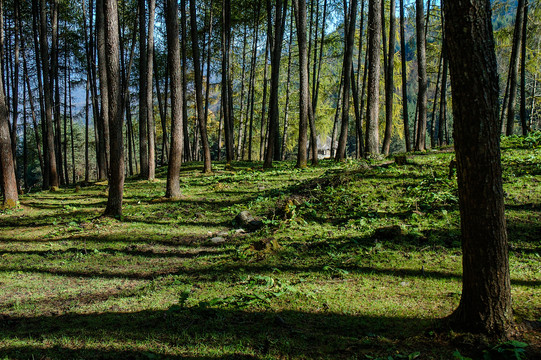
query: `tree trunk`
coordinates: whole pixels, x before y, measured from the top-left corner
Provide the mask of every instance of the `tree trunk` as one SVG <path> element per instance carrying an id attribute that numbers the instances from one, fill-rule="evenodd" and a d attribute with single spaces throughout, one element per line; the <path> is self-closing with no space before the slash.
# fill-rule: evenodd
<path id="1" fill-rule="evenodd" d="M 267 87 L 268 83 L 267 79 L 268 67 L 269 41 L 269 37 L 267 36 L 265 51 L 264 69 L 263 84 L 262 107 L 261 113 L 260 132 L 260 145 L 259 160 L 263 160 L 265 145 L 265 127 L 266 109 L 267 101 L 266 103 L 267 93 Z"/>
<path id="2" fill-rule="evenodd" d="M 0 163 L 1 171 L 0 175 L 1 185 L 1 189 L 3 193 L 3 208 L 12 208 L 17 206 L 18 196 L 17 184 L 11 144 L 11 138 L 9 129 L 8 110 L 6 105 L 6 101 L 3 89 L 3 75 L 0 70 Z"/>
<path id="3" fill-rule="evenodd" d="M 275 5 L 275 12 L 274 19 L 271 18 L 272 9 L 271 0 L 267 0 L 268 22 L 268 30 L 271 40 L 271 80 L 269 104 L 268 128 L 269 134 L 266 154 L 263 168 L 271 168 L 273 159 L 280 160 L 279 131 L 279 93 L 280 67 L 283 38 L 285 24 L 285 20 L 287 12 L 287 1 L 276 0 Z M 271 29 L 274 24 L 274 31 Z"/>
<path id="4" fill-rule="evenodd" d="M 290 16 L 290 34 L 288 44 L 288 65 L 286 85 L 286 99 L 284 111 L 284 124 L 282 141 L 281 148 L 281 160 L 284 162 L 285 158 L 287 139 L 287 135 L 288 125 L 290 96 L 291 74 L 292 51 L 293 31 L 293 19 L 294 17 L 292 13 Z"/>
<path id="5" fill-rule="evenodd" d="M 222 3 L 222 71 L 222 96 L 224 120 L 224 129 L 226 153 L 226 160 L 229 165 L 233 159 L 234 155 L 233 123 L 234 119 L 233 112 L 231 87 L 230 68 L 231 31 L 231 4 L 230 0 L 223 0 Z"/>
<path id="6" fill-rule="evenodd" d="M 147 73 L 148 71 L 146 31 L 146 11 L 145 0 L 139 0 L 139 52 L 140 56 L 139 61 L 139 145 L 140 167 L 140 174 L 141 178 L 148 179 L 149 175 L 149 149 L 148 116 L 149 112 L 148 108 L 147 95 L 149 85 L 147 81 L 148 80 Z"/>
<path id="7" fill-rule="evenodd" d="M 379 90 L 380 68 L 380 36 L 382 27 L 380 14 L 381 8 L 381 0 L 369 0 L 368 29 L 368 75 L 367 94 L 366 139 L 366 151 L 367 155 L 379 154 Z"/>
<path id="8" fill-rule="evenodd" d="M 513 134 L 514 129 L 515 115 L 516 95 L 517 79 L 516 79 L 519 67 L 520 48 L 522 35 L 522 28 L 525 0 L 518 0 L 517 11 L 513 36 L 513 41 L 511 57 L 509 65 L 509 97 L 507 105 L 506 103 L 507 111 L 507 120 L 506 135 L 509 136 Z"/>
<path id="9" fill-rule="evenodd" d="M 123 146 L 123 123 L 122 118 L 120 75 L 119 49 L 118 13 L 116 0 L 104 0 L 103 8 L 104 20 L 105 40 L 106 48 L 107 92 L 109 99 L 110 139 L 110 164 L 109 191 L 107 205 L 104 214 L 118 218 L 122 218 L 122 207 L 124 183 L 124 174 L 125 170 Z"/>
<path id="10" fill-rule="evenodd" d="M 195 4 L 195 0 L 190 0 L 190 14 L 192 47 L 194 67 L 195 77 L 195 85 L 196 101 L 198 122 L 200 131 L 200 137 L 203 150 L 204 166 L 203 173 L 212 173 L 210 150 L 207 133 L 207 122 L 205 117 L 204 119 L 203 97 L 202 80 L 202 74 L 200 62 L 199 45 L 197 33 L 196 11 Z"/>
<path id="11" fill-rule="evenodd" d="M 416 0 L 416 27 L 417 45 L 418 67 L 418 120 L 417 135 L 415 149 L 417 151 L 422 151 L 426 150 L 426 138 L 427 116 L 427 84 L 426 61 L 426 41 L 424 23 L 424 0 Z"/>
<path id="12" fill-rule="evenodd" d="M 351 73 L 353 56 L 354 38 L 357 9 L 357 0 L 351 0 L 347 24 L 349 25 L 346 34 L 346 41 L 343 65 L 343 70 L 344 78 L 343 82 L 342 115 L 341 130 L 338 145 L 337 152 L 335 156 L 335 160 L 340 161 L 345 161 L 346 156 L 349 121 L 350 97 L 350 93 L 351 81 L 355 80 L 351 78 Z"/>
<path id="13" fill-rule="evenodd" d="M 308 113 L 309 109 L 308 102 L 311 101 L 309 94 L 309 86 L 308 82 L 309 78 L 307 45 L 306 34 L 306 2 L 302 0 L 293 0 L 293 3 L 295 11 L 297 34 L 299 53 L 300 96 L 299 99 L 299 130 L 298 151 L 296 167 L 299 168 L 305 168 L 307 165 L 307 143 Z"/>
<path id="14" fill-rule="evenodd" d="M 41 25 L 40 47 L 42 66 L 44 93 L 45 115 L 45 138 L 47 161 L 46 163 L 48 171 L 48 185 L 52 188 L 58 188 L 59 184 L 59 179 L 57 169 L 55 150 L 54 139 L 53 117 L 52 110 L 53 112 L 52 90 L 49 63 L 49 55 L 47 37 L 46 0 L 41 0 L 41 6 L 40 27 Z"/>
<path id="15" fill-rule="evenodd" d="M 181 0 L 181 46 L 182 68 L 182 119 L 183 123 L 182 125 L 183 129 L 182 134 L 183 132 L 184 161 L 188 161 L 193 160 L 191 155 L 190 142 L 188 127 L 188 116 L 187 109 L 188 111 L 187 88 L 187 57 L 186 52 L 187 48 L 186 41 L 187 37 L 186 4 L 186 0 Z"/>
<path id="16" fill-rule="evenodd" d="M 405 31 L 404 0 L 400 0 L 400 34 L 401 58 L 402 80 L 402 113 L 404 125 L 404 133 L 406 150 L 407 152 L 411 151 L 411 145 L 409 123 L 408 103 L 407 86 L 407 71 L 406 54 L 405 35 Z"/>
<path id="17" fill-rule="evenodd" d="M 146 70 L 146 109 L 148 112 L 147 118 L 148 148 L 148 173 L 146 178 L 149 180 L 154 180 L 155 176 L 156 158 L 156 146 L 155 141 L 156 137 L 155 132 L 154 109 L 153 102 L 153 67 L 154 35 L 155 11 L 155 6 L 156 0 L 149 0 L 149 9 L 148 28 L 146 54 L 146 59 L 147 63 Z"/>
<path id="18" fill-rule="evenodd" d="M 497 67 L 491 19 L 490 0 L 473 0 L 468 2 L 444 1 L 445 29 L 453 94 L 454 127 L 461 222 L 463 258 L 463 287 L 461 300 L 458 308 L 450 318 L 470 331 L 486 333 L 500 337 L 505 336 L 512 327 L 512 315 L 508 252 L 500 157 L 500 134 L 498 112 L 499 101 Z"/>
<path id="19" fill-rule="evenodd" d="M 395 18 L 396 6 L 396 0 L 391 0 L 390 10 L 389 41 L 388 57 L 386 66 L 387 68 L 385 79 L 385 97 L 386 119 L 385 132 L 382 151 L 385 155 L 389 155 L 392 137 L 393 117 L 394 84 L 394 60 L 396 37 L 396 22 Z"/>
<path id="20" fill-rule="evenodd" d="M 520 113 L 520 117 L 523 137 L 528 135 L 527 115 L 526 106 L 526 72 L 527 40 L 527 33 L 528 13 L 529 7 L 528 0 L 525 0 L 524 9 L 522 29 L 521 50 L 521 90 Z"/>
<path id="21" fill-rule="evenodd" d="M 167 7 L 166 16 L 167 47 L 168 49 L 168 64 L 171 88 L 171 144 L 167 178 L 166 193 L 166 197 L 171 198 L 179 198 L 181 194 L 179 182 L 183 148 L 183 123 L 182 114 L 183 98 L 182 93 L 183 89 L 182 82 L 181 70 L 178 65 L 180 63 L 181 53 L 179 41 L 178 6 L 177 0 L 166 0 Z"/>

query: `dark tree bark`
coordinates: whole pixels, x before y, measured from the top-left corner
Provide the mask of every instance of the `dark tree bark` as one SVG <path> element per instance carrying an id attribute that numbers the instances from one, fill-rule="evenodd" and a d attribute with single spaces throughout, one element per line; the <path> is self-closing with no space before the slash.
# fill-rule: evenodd
<path id="1" fill-rule="evenodd" d="M 522 38 L 522 28 L 524 9 L 525 0 L 518 0 L 517 11 L 514 30 L 511 57 L 509 67 L 509 97 L 507 105 L 506 103 L 507 111 L 507 120 L 506 135 L 509 136 L 513 134 L 514 130 L 517 83 L 517 75 L 520 63 L 519 64 L 520 49 Z"/>
<path id="2" fill-rule="evenodd" d="M 351 76 L 351 72 L 353 61 L 353 56 L 354 38 L 357 9 L 357 0 L 351 0 L 348 18 L 346 24 L 348 27 L 346 34 L 345 55 L 344 53 L 343 69 L 344 81 L 343 79 L 342 117 L 341 128 L 337 151 L 335 156 L 335 160 L 340 161 L 344 161 L 346 157 L 346 151 L 349 123 L 350 95 L 351 82 L 355 80 Z"/>
<path id="3" fill-rule="evenodd" d="M 50 80 L 54 88 L 54 100 L 53 105 L 54 109 L 54 113 L 53 117 L 55 130 L 55 151 L 57 163 L 60 185 L 64 185 L 66 182 L 64 175 L 63 164 L 61 120 L 60 112 L 61 108 L 60 92 L 59 59 L 59 47 L 58 24 L 59 24 L 58 17 L 58 9 L 59 5 L 58 0 L 52 0 L 51 18 L 52 33 L 51 40 L 51 52 L 50 57 L 51 61 Z"/>
<path id="4" fill-rule="evenodd" d="M 438 130 L 438 142 L 440 146 L 445 145 L 447 143 L 444 137 L 445 130 L 447 126 L 446 122 L 447 104 L 447 88 L 448 66 L 448 62 L 447 47 L 445 38 L 444 36 L 442 45 L 443 57 L 443 65 L 442 84 L 440 100 L 440 110 Z"/>
<path id="5" fill-rule="evenodd" d="M 106 53 L 105 32 L 104 15 L 100 10 L 103 6 L 104 0 L 97 0 L 96 5 L 96 21 L 97 41 L 98 63 L 99 84 L 101 104 L 101 108 L 96 119 L 98 132 L 98 179 L 101 180 L 107 179 L 109 175 L 110 159 L 110 136 L 109 113 L 108 78 L 108 74 L 106 64 Z"/>
<path id="6" fill-rule="evenodd" d="M 119 53 L 119 35 L 117 1 L 115 0 L 104 0 L 103 9 L 105 33 L 106 55 L 106 64 L 108 84 L 110 131 L 110 164 L 109 191 L 107 204 L 104 215 L 121 218 L 122 214 L 122 207 L 124 183 L 124 176 L 125 170 L 123 144 L 123 120 L 121 102 L 120 70 Z"/>
<path id="7" fill-rule="evenodd" d="M 281 161 L 285 160 L 286 148 L 287 141 L 288 137 L 287 135 L 289 118 L 289 109 L 290 99 L 291 91 L 290 93 L 291 77 L 291 73 L 292 51 L 293 29 L 293 20 L 294 16 L 291 13 L 290 20 L 290 32 L 288 44 L 288 62 L 286 86 L 286 99 L 284 111 L 284 124 L 282 141 L 281 148 Z"/>
<path id="8" fill-rule="evenodd" d="M 366 151 L 367 155 L 372 154 L 379 154 L 379 89 L 380 67 L 380 36 L 382 27 L 380 14 L 381 8 L 381 0 L 369 0 L 368 27 L 368 75 L 367 94 L 366 139 Z"/>
<path id="9" fill-rule="evenodd" d="M 307 140 L 308 116 L 309 106 L 308 102 L 311 101 L 309 95 L 309 86 L 308 82 L 309 78 L 307 45 L 306 34 L 306 2 L 303 0 L 293 0 L 295 12 L 299 53 L 299 67 L 300 83 L 299 112 L 299 129 L 298 152 L 296 166 L 298 168 L 305 168 L 307 165 Z"/>
<path id="10" fill-rule="evenodd" d="M 55 151 L 53 119 L 53 105 L 51 77 L 50 75 L 48 43 L 46 34 L 47 34 L 46 0 L 41 0 L 41 7 L 40 26 L 41 30 L 40 43 L 44 91 L 45 117 L 46 141 L 47 153 L 48 179 L 48 186 L 54 189 L 59 187 L 59 178 L 57 170 L 57 165 Z"/>
<path id="11" fill-rule="evenodd" d="M 262 160 L 264 159 L 264 152 L 266 139 L 265 135 L 265 124 L 266 112 L 267 100 L 266 102 L 267 97 L 268 77 L 268 71 L 269 37 L 267 36 L 266 38 L 264 67 L 263 86 L 262 105 L 260 127 L 260 144 L 259 159 Z"/>
<path id="12" fill-rule="evenodd" d="M 527 115 L 526 106 L 526 75 L 527 39 L 528 18 L 528 14 L 529 8 L 528 0 L 525 0 L 524 9 L 522 29 L 521 50 L 521 91 L 520 112 L 520 116 L 522 132 L 523 137 L 528 135 Z"/>
<path id="13" fill-rule="evenodd" d="M 155 6 L 156 0 L 149 0 L 148 34 L 147 33 L 146 59 L 147 63 L 146 68 L 146 92 L 145 96 L 146 102 L 146 109 L 148 112 L 147 118 L 148 148 L 148 167 L 147 180 L 154 180 L 155 176 L 156 158 L 156 148 L 155 141 L 156 137 L 155 132 L 154 109 L 153 102 L 153 67 L 154 35 L 155 11 Z"/>
<path id="14" fill-rule="evenodd" d="M 272 168 L 272 160 L 280 160 L 279 131 L 279 90 L 280 70 L 281 54 L 286 15 L 287 13 L 287 1 L 276 0 L 274 8 L 274 19 L 272 19 L 272 9 L 271 0 L 267 0 L 268 24 L 268 35 L 271 40 L 271 80 L 269 104 L 268 129 L 269 134 L 268 139 L 267 150 L 265 154 L 264 168 Z"/>
<path id="15" fill-rule="evenodd" d="M 199 44 L 197 33 L 196 11 L 195 0 L 190 0 L 190 15 L 192 48 L 195 77 L 195 85 L 196 99 L 197 113 L 201 143 L 203 150 L 204 166 L 203 173 L 212 173 L 210 150 L 207 133 L 207 122 L 204 116 L 202 80 L 202 73 L 200 61 Z"/>
<path id="16" fill-rule="evenodd" d="M 401 57 L 402 81 L 402 113 L 404 125 L 404 133 L 406 149 L 407 152 L 411 151 L 411 141 L 409 125 L 408 101 L 407 88 L 407 73 L 406 54 L 405 35 L 405 31 L 404 0 L 400 0 L 400 35 Z"/>
<path id="17" fill-rule="evenodd" d="M 183 115 L 182 111 L 183 101 L 182 93 L 183 89 L 182 82 L 181 70 L 178 64 L 180 63 L 181 53 L 179 41 L 178 4 L 177 0 L 166 0 L 166 24 L 169 72 L 171 87 L 171 143 L 166 190 L 166 197 L 171 198 L 179 198 L 181 194 L 179 182 L 183 148 Z"/>
<path id="18" fill-rule="evenodd" d="M 420 151 L 426 150 L 426 139 L 427 117 L 427 84 L 426 61 L 426 41 L 424 23 L 424 0 L 416 0 L 416 25 L 418 68 L 418 117 L 417 136 L 415 150 Z"/>
<path id="19" fill-rule="evenodd" d="M 444 1 L 445 29 L 449 57 L 453 102 L 455 146 L 456 150 L 463 253 L 463 290 L 459 306 L 450 318 L 471 331 L 486 333 L 500 337 L 506 335 L 511 328 L 512 316 L 507 237 L 505 219 L 500 156 L 498 107 L 499 103 L 498 78 L 489 0 L 474 0 L 470 1 Z"/>
<path id="20" fill-rule="evenodd" d="M 231 87 L 230 68 L 231 31 L 231 0 L 223 0 L 222 3 L 222 97 L 224 120 L 224 129 L 226 153 L 226 160 L 229 165 L 234 157 L 234 152 L 233 123 L 234 119 L 233 112 Z"/>
<path id="21" fill-rule="evenodd" d="M 395 14 L 396 10 L 396 0 L 391 0 L 390 4 L 389 37 L 389 41 L 388 56 L 386 66 L 387 69 L 385 73 L 385 105 L 386 117 L 385 132 L 382 151 L 385 155 L 389 155 L 392 136 L 393 118 L 394 81 L 394 61 L 396 37 L 396 18 Z"/>
<path id="22" fill-rule="evenodd" d="M 139 146 L 140 168 L 140 176 L 145 179 L 147 179 L 149 175 L 149 145 L 148 122 L 148 114 L 149 114 L 147 98 L 148 87 L 147 76 L 148 69 L 146 31 L 146 11 L 145 0 L 139 0 L 139 52 L 140 56 L 139 61 Z"/>

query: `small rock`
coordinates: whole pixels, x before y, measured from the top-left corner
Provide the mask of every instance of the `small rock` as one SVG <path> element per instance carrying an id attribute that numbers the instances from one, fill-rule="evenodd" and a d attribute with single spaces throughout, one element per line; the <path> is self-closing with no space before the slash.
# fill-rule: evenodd
<path id="1" fill-rule="evenodd" d="M 404 281 L 400 283 L 400 285 L 406 287 L 404 286 L 409 286 L 410 283 L 408 282 Z"/>
<path id="2" fill-rule="evenodd" d="M 218 232 L 217 235 L 217 236 L 224 237 L 222 236 L 226 236 L 228 235 L 228 231 L 220 231 L 222 232 Z"/>
<path id="3" fill-rule="evenodd" d="M 235 232 L 237 234 L 245 234 L 246 232 L 247 231 L 241 228 L 238 229 L 236 229 Z"/>
<path id="4" fill-rule="evenodd" d="M 211 237 L 210 241 L 215 244 L 218 244 L 223 243 L 227 240 L 225 238 L 220 236 L 217 236 L 212 238 Z"/>
<path id="5" fill-rule="evenodd" d="M 236 226 L 247 229 L 251 231 L 255 231 L 263 226 L 263 222 L 259 220 L 256 219 L 250 212 L 246 211 L 242 211 L 235 217 L 234 221 L 236 225 Z"/>

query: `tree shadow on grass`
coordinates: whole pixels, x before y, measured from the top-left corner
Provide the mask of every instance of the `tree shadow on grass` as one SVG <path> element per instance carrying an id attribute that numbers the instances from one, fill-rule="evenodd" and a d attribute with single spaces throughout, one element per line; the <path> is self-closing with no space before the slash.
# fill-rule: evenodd
<path id="1" fill-rule="evenodd" d="M 66 358 L 147 359 L 154 355 L 161 359 L 256 359 L 285 357 L 324 358 L 332 359 L 347 358 L 365 353 L 390 353 L 397 344 L 422 332 L 436 323 L 429 319 L 343 314 L 325 312 L 275 311 L 265 309 L 246 311 L 236 308 L 210 308 L 195 306 L 186 308 L 179 307 L 164 311 L 143 311 L 131 313 L 110 312 L 98 314 L 70 314 L 58 316 L 42 316 L 27 318 L 5 317 L 0 325 L 0 341 L 5 344 L 12 340 L 44 343 L 40 346 L 28 347 L 3 345 L 2 353 L 19 358 L 48 358 L 55 359 Z M 389 340 L 396 345 L 389 348 Z M 408 342 L 406 347 L 415 345 Z M 129 350 L 135 348 L 148 350 Z M 106 345 L 113 343 L 117 346 Z"/>

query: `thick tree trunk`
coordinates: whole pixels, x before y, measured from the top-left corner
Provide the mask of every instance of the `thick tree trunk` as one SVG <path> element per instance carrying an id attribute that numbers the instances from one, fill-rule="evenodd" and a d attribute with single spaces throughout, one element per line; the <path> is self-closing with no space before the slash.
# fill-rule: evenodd
<path id="1" fill-rule="evenodd" d="M 120 69 L 119 54 L 119 37 L 117 0 L 104 0 L 103 12 L 104 16 L 105 37 L 106 51 L 106 63 L 108 86 L 110 130 L 110 164 L 109 191 L 107 205 L 104 214 L 110 216 L 121 218 L 122 214 L 122 207 L 124 183 L 124 174 L 125 170 L 123 144 L 123 121 L 121 103 Z"/>
<path id="2" fill-rule="evenodd" d="M 444 1 L 445 30 L 449 56 L 453 101 L 455 145 L 456 149 L 463 252 L 463 289 L 459 307 L 450 318 L 471 331 L 482 332 L 500 337 L 506 335 L 511 328 L 512 316 L 508 252 L 500 157 L 498 106 L 499 102 L 497 66 L 494 48 L 490 0 L 473 0 L 468 2 L 458 1 Z"/>
<path id="3" fill-rule="evenodd" d="M 195 77 L 195 86 L 196 98 L 197 114 L 200 133 L 200 137 L 203 150 L 204 166 L 203 173 L 212 173 L 210 150 L 207 133 L 207 122 L 204 116 L 202 80 L 202 72 L 200 63 L 199 42 L 197 34 L 196 9 L 195 4 L 195 0 L 190 0 L 190 15 L 192 48 Z"/>
<path id="4" fill-rule="evenodd" d="M 178 4 L 177 0 L 167 0 L 166 23 L 168 58 L 168 64 L 171 87 L 171 143 L 166 190 L 166 197 L 171 198 L 179 198 L 181 194 L 179 182 L 183 148 L 183 125 L 182 112 L 183 100 L 182 93 L 183 89 L 182 82 L 181 70 L 178 65 L 180 63 L 181 53 L 178 35 L 179 35 L 178 14 Z"/>
<path id="5" fill-rule="evenodd" d="M 102 8 L 104 0 L 97 0 L 96 6 L 97 10 L 96 15 L 97 46 L 98 56 L 98 64 L 99 84 L 101 104 L 101 110 L 97 118 L 98 125 L 99 167 L 98 179 L 103 180 L 109 177 L 110 163 L 110 138 L 109 113 L 108 78 L 108 74 L 106 66 L 106 53 L 109 49 L 106 49 L 104 14 L 99 11 L 100 5 Z"/>
<path id="6" fill-rule="evenodd" d="M 17 206 L 18 196 L 17 184 L 11 144 L 11 138 L 9 129 L 8 110 L 6 105 L 6 101 L 3 89 L 3 75 L 0 70 L 0 163 L 1 171 L 0 175 L 1 185 L 1 189 L 3 193 L 3 208 L 12 208 Z"/>
<path id="7" fill-rule="evenodd" d="M 367 155 L 379 154 L 379 90 L 380 68 L 380 36 L 382 27 L 380 14 L 381 8 L 381 0 L 369 0 L 368 29 L 368 74 L 367 95 L 366 138 L 366 151 Z"/>

